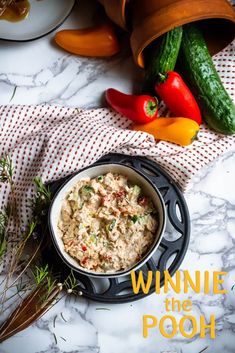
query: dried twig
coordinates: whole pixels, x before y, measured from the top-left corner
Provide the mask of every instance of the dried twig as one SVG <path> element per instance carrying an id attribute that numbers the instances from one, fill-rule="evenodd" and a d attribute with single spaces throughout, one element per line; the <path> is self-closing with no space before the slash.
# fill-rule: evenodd
<path id="1" fill-rule="evenodd" d="M 41 285 L 28 295 L 11 315 L 4 323 L 0 329 L 0 343 L 18 332 L 23 330 L 29 326 L 38 319 L 54 305 L 59 294 L 61 290 L 59 286 L 55 287 L 45 301 L 44 298 L 47 294 L 48 289 L 45 285 Z"/>
<path id="2" fill-rule="evenodd" d="M 29 258 L 25 258 L 25 250 L 31 240 L 32 236 L 35 232 L 37 225 L 45 223 L 43 219 L 49 206 L 51 195 L 49 190 L 42 182 L 40 178 L 35 178 L 36 191 L 36 195 L 34 199 L 30 200 L 29 205 L 32 209 L 33 219 L 25 231 L 20 235 L 21 240 L 12 247 L 8 249 L 8 245 L 9 235 L 17 235 L 10 232 L 9 226 L 10 222 L 18 229 L 20 229 L 20 220 L 18 219 L 14 180 L 13 175 L 14 168 L 11 160 L 8 156 L 4 156 L 0 161 L 0 182 L 9 184 L 10 190 L 10 197 L 8 205 L 5 211 L 0 213 L 0 257 L 11 258 L 6 275 L 1 284 L 2 290 L 0 294 L 1 313 L 5 312 L 13 305 L 12 301 L 18 293 L 19 305 L 5 321 L 0 328 L 0 342 L 1 342 L 30 325 L 48 310 L 53 305 L 58 301 L 58 296 L 63 287 L 60 283 L 57 285 L 56 277 L 52 277 L 47 264 L 39 264 L 37 260 L 40 254 L 45 235 L 45 229 L 41 226 L 41 236 L 33 250 L 32 254 Z M 74 277 L 67 277 L 65 286 L 68 292 L 75 289 Z M 22 294 L 29 293 L 25 298 L 22 298 Z M 31 268 L 31 276 L 28 273 Z M 13 289 L 16 292 L 12 293 Z"/>

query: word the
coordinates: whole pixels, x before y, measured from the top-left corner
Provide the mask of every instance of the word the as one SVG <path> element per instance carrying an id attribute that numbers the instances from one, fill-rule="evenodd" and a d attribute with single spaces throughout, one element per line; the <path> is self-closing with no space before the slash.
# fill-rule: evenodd
<path id="1" fill-rule="evenodd" d="M 165 308 L 167 312 L 172 311 L 176 311 L 180 312 L 182 310 L 188 312 L 192 310 L 192 301 L 190 300 L 185 300 L 181 302 L 181 301 L 174 298 L 168 299 L 167 297 L 164 301 L 165 305 Z"/>

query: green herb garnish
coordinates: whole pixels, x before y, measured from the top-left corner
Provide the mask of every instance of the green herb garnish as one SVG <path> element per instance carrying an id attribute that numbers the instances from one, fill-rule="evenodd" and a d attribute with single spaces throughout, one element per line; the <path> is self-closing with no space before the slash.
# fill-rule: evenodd
<path id="1" fill-rule="evenodd" d="M 94 233 L 92 233 L 90 237 L 90 240 L 96 244 L 97 246 L 97 235 Z"/>
<path id="2" fill-rule="evenodd" d="M 101 267 L 105 272 L 109 270 L 109 268 L 107 264 L 108 263 L 103 263 L 101 266 Z"/>
<path id="3" fill-rule="evenodd" d="M 83 191 L 87 193 L 89 193 L 95 190 L 91 187 L 92 186 L 86 185 L 82 188 L 82 192 Z"/>
<path id="4" fill-rule="evenodd" d="M 116 223 L 116 219 L 113 219 L 111 223 L 109 224 L 108 229 L 110 231 L 112 231 L 114 228 Z"/>
<path id="5" fill-rule="evenodd" d="M 135 224 L 140 218 L 139 216 L 135 215 L 130 217 L 133 223 Z"/>
<path id="6" fill-rule="evenodd" d="M 138 197 L 139 196 L 141 192 L 141 188 L 137 185 L 134 185 L 133 189 L 132 190 L 133 194 Z"/>
<path id="7" fill-rule="evenodd" d="M 113 245 L 109 242 L 108 241 L 105 245 L 106 248 L 110 250 L 113 250 Z"/>
<path id="8" fill-rule="evenodd" d="M 84 205 L 84 201 L 83 200 L 80 204 L 79 209 L 80 211 L 82 209 Z"/>
<path id="9" fill-rule="evenodd" d="M 103 181 L 103 175 L 101 175 L 97 177 L 97 180 L 101 182 Z"/>
<path id="10" fill-rule="evenodd" d="M 80 223 L 78 227 L 78 230 L 81 230 L 85 228 L 84 224 L 82 223 Z"/>

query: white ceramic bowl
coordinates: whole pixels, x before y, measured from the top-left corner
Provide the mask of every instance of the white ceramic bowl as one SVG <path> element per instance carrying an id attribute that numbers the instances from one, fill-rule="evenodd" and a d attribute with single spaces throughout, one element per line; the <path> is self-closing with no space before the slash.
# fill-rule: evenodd
<path id="1" fill-rule="evenodd" d="M 129 274 L 132 270 L 136 270 L 145 264 L 156 250 L 159 245 L 164 232 L 166 219 L 166 212 L 164 202 L 159 191 L 148 178 L 134 168 L 122 164 L 114 163 L 105 163 L 99 165 L 88 167 L 79 172 L 64 183 L 55 196 L 52 202 L 49 212 L 49 227 L 53 242 L 58 253 L 64 262 L 72 269 L 84 275 L 103 278 L 108 277 L 117 277 Z M 91 271 L 80 266 L 78 262 L 67 253 L 64 249 L 64 245 L 57 227 L 63 201 L 66 197 L 68 193 L 79 180 L 89 177 L 90 178 L 94 178 L 100 175 L 108 173 L 109 172 L 126 175 L 131 182 L 140 186 L 143 191 L 143 193 L 151 199 L 158 213 L 159 223 L 155 239 L 149 250 L 142 259 L 131 267 L 121 271 L 102 273 Z"/>

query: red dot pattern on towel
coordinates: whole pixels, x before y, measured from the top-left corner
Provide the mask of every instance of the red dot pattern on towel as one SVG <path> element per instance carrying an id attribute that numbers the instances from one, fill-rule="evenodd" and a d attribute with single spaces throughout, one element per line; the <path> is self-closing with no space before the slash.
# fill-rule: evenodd
<path id="1" fill-rule="evenodd" d="M 39 106 L 0 106 L 1 127 L 0 131 L 1 155 L 8 154 L 13 161 L 15 169 L 16 195 L 19 208 L 18 212 L 25 225 L 31 215 L 26 206 L 26 201 L 34 194 L 33 178 L 40 175 L 44 182 L 49 182 L 63 177 L 93 163 L 102 156 L 110 152 L 122 153 L 134 156 L 144 156 L 150 158 L 163 167 L 184 190 L 188 187 L 190 181 L 197 171 L 234 145 L 235 137 L 216 134 L 203 125 L 198 138 L 190 147 L 183 147 L 162 141 L 157 143 L 150 135 L 128 130 L 130 122 L 122 116 L 107 109 L 95 109 L 87 110 L 45 105 Z M 235 42 L 214 57 L 216 67 L 226 88 L 235 100 L 235 92 L 234 88 L 235 76 L 234 51 Z M 2 209 L 6 204 L 10 190 L 6 186 L 1 184 L 0 203 Z M 161 103 L 160 112 L 166 114 L 166 107 Z"/>

